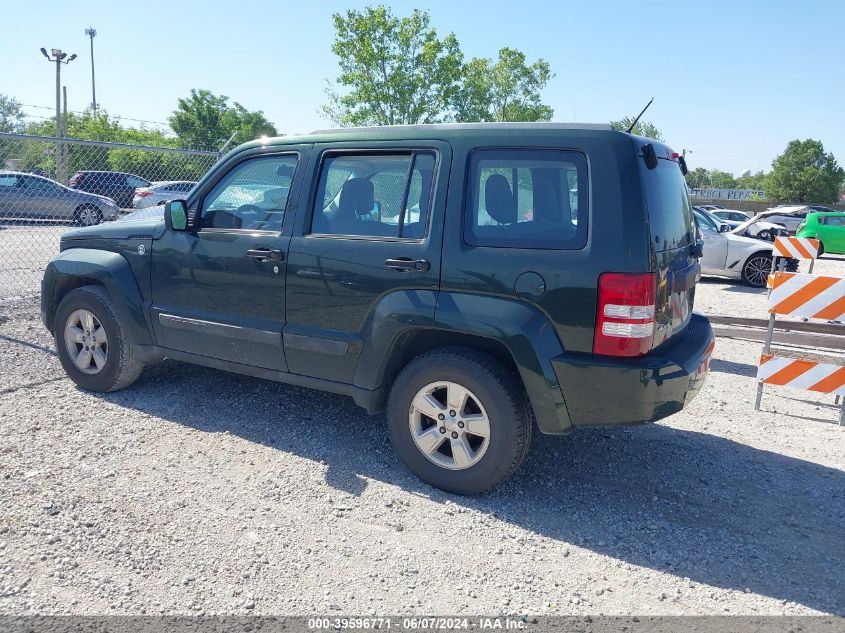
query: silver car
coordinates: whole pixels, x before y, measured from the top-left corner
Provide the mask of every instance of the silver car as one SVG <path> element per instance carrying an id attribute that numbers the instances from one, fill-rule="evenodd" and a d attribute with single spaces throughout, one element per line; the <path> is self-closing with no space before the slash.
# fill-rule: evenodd
<path id="1" fill-rule="evenodd" d="M 43 219 L 61 221 L 70 221 L 83 226 L 95 225 L 104 220 L 112 220 L 118 217 L 119 209 L 113 200 L 109 198 L 71 189 L 45 177 L 23 172 L 0 170 L 0 220 Z"/>
<path id="2" fill-rule="evenodd" d="M 187 198 L 187 194 L 196 184 L 196 182 L 190 181 L 167 181 L 163 182 L 157 182 L 148 187 L 140 187 L 136 189 L 132 202 L 132 206 L 137 209 L 145 208 L 158 205 L 171 200 Z"/>

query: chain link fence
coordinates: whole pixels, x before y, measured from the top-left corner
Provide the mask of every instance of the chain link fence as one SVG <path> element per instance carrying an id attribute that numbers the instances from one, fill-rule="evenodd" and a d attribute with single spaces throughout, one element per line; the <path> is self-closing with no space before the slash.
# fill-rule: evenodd
<path id="1" fill-rule="evenodd" d="M 219 158 L 219 153 L 168 148 L 125 145 L 115 143 L 0 133 L 0 299 L 38 294 L 44 266 L 58 253 L 59 238 L 68 228 L 119 220 L 140 209 L 152 207 L 171 199 L 184 198 L 189 190 Z"/>

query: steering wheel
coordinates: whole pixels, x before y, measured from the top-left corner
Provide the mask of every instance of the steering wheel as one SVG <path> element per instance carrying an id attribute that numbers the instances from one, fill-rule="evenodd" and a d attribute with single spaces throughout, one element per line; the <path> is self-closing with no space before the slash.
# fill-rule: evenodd
<path id="1" fill-rule="evenodd" d="M 239 214 L 244 213 L 253 213 L 260 214 L 265 213 L 265 209 L 252 204 L 245 204 L 240 206 L 236 209 L 235 213 Z"/>

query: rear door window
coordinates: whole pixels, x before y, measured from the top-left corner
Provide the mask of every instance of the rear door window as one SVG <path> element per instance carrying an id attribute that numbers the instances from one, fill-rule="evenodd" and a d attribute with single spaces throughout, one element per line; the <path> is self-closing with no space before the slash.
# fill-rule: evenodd
<path id="1" fill-rule="evenodd" d="M 464 241 L 474 246 L 563 249 L 579 249 L 585 246 L 587 238 L 588 195 L 586 159 L 581 153 L 571 151 L 534 149 L 492 149 L 475 151 L 470 160 L 470 174 L 464 225 Z"/>

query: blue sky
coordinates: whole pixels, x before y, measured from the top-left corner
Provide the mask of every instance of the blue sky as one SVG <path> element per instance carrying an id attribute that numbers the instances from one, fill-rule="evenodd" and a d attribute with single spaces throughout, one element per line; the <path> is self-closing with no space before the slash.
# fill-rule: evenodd
<path id="1" fill-rule="evenodd" d="M 456 32 L 466 57 L 494 56 L 503 45 L 522 49 L 530 59 L 547 58 L 556 74 L 543 94 L 559 121 L 601 122 L 636 114 L 652 95 L 656 99 L 646 117 L 660 127 L 675 150 L 690 149 L 689 166 L 717 167 L 736 173 L 744 169 L 766 169 L 791 138 L 817 138 L 845 165 L 845 84 L 843 80 L 845 3 L 829 1 L 786 2 L 778 1 L 630 2 L 612 1 L 510 2 L 429 0 L 425 3 L 387 2 L 400 15 L 416 7 L 429 9 L 439 33 Z M 358 2 L 187 1 L 120 3 L 91 0 L 75 3 L 43 1 L 37 3 L 9 2 L 4 5 L 0 27 L 0 90 L 28 105 L 55 106 L 55 75 L 38 48 L 61 48 L 80 57 L 62 70 L 71 110 L 82 110 L 91 100 L 90 57 L 85 28 L 91 24 L 99 32 L 94 41 L 98 103 L 114 115 L 163 122 L 190 88 L 206 88 L 263 112 L 284 133 L 306 132 L 331 125 L 317 111 L 325 99 L 326 80 L 336 77 L 337 61 L 331 52 L 333 12 L 366 5 Z M 50 117 L 51 110 L 28 108 L 27 113 Z"/>

